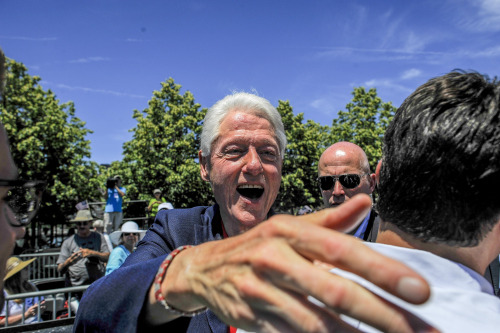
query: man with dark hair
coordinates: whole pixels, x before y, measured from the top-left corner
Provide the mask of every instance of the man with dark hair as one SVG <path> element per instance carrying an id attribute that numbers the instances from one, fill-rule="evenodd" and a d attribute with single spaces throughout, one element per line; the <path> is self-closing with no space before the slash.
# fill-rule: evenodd
<path id="1" fill-rule="evenodd" d="M 386 132 L 384 140 L 383 159 L 377 168 L 379 199 L 377 207 L 382 221 L 376 244 L 367 244 L 381 253 L 402 261 L 422 274 L 431 285 L 432 297 L 424 306 L 415 306 L 392 297 L 364 280 L 364 285 L 374 292 L 422 318 L 443 332 L 496 332 L 500 326 L 500 300 L 494 295 L 493 288 L 482 275 L 492 260 L 497 260 L 500 252 L 500 209 L 498 190 L 500 183 L 500 86 L 497 80 L 491 80 L 476 73 L 453 72 L 443 76 L 432 79 L 420 87 L 406 99 L 396 113 Z M 363 331 L 367 326 L 359 326 Z"/>
<path id="2" fill-rule="evenodd" d="M 10 152 L 7 135 L 2 124 L 0 122 L 0 227 L 0 311 L 5 303 L 3 300 L 4 295 L 2 291 L 6 272 L 7 260 L 12 254 L 16 239 L 22 239 L 25 233 L 25 227 L 34 215 L 39 203 L 37 196 L 36 201 L 24 202 L 34 205 L 22 205 L 29 208 L 28 214 L 22 216 L 20 210 L 13 210 L 17 205 L 14 197 L 11 193 L 16 193 L 18 189 L 22 191 L 30 188 L 30 182 L 23 182 L 17 179 L 18 172 Z M 2 94 L 5 84 L 5 56 L 0 48 L 0 99 L 3 106 Z M 21 197 L 26 199 L 27 197 Z"/>

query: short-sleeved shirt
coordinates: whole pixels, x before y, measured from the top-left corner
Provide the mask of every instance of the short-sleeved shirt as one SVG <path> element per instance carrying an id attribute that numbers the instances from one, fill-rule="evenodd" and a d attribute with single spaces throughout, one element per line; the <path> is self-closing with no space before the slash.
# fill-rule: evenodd
<path id="1" fill-rule="evenodd" d="M 104 275 L 105 269 L 104 265 L 97 257 L 86 257 L 81 259 L 72 265 L 68 267 L 67 275 L 69 278 L 67 285 L 76 286 L 92 283 L 93 282 Z M 75 252 L 79 251 L 80 248 L 85 248 L 104 253 L 110 253 L 106 242 L 103 236 L 100 233 L 92 232 L 89 236 L 85 238 L 78 236 L 77 234 L 73 235 L 64 241 L 61 248 L 61 252 L 57 261 L 57 264 L 63 263 Z"/>
<path id="2" fill-rule="evenodd" d="M 118 268 L 123 264 L 125 260 L 131 253 L 124 245 L 120 245 L 113 249 L 111 253 L 106 266 L 106 271 L 105 275 L 107 275 Z"/>
<path id="3" fill-rule="evenodd" d="M 165 198 L 161 197 L 160 200 L 156 199 L 157 198 L 152 198 L 150 201 L 148 206 L 151 206 L 152 204 L 152 207 L 150 215 L 151 217 L 155 217 L 158 211 L 158 206 L 159 208 L 160 203 L 157 202 L 160 201 L 163 203 L 167 202 Z"/>
<path id="4" fill-rule="evenodd" d="M 116 188 L 110 189 L 108 187 L 107 192 L 107 199 L 105 208 L 105 212 L 109 213 L 110 212 L 122 212 L 122 204 L 123 200 L 118 191 Z M 123 187 L 119 187 L 120 191 L 122 191 L 125 195 L 126 191 L 127 190 Z"/>

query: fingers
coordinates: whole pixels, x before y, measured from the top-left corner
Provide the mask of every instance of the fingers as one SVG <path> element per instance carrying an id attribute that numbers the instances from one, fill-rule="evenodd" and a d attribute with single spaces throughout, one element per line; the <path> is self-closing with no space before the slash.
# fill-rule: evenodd
<path id="1" fill-rule="evenodd" d="M 293 302 L 288 298 L 290 294 L 302 295 L 303 300 L 309 294 L 323 303 L 330 309 L 356 319 L 385 332 L 412 332 L 412 322 L 399 311 L 355 282 L 333 274 L 314 264 L 299 255 L 290 248 L 283 248 L 279 251 L 272 251 L 272 258 L 262 256 L 262 252 L 271 253 L 270 245 L 266 245 L 261 248 L 252 261 L 256 271 L 262 275 L 262 279 L 268 281 L 276 289 L 263 292 L 256 291 L 252 293 L 240 288 L 246 294 L 255 298 L 259 298 L 277 306 L 275 307 L 289 309 L 280 315 L 286 320 L 289 325 L 307 325 L 315 324 L 320 325 L 313 331 L 320 330 L 322 324 L 329 328 L 338 326 L 340 321 L 338 317 L 330 314 L 325 318 L 323 312 L 318 310 L 322 307 L 313 309 L 301 307 L 292 308 Z M 272 295 L 279 295 L 279 300 L 274 299 Z M 302 331 L 303 327 L 298 331 Z"/>
<path id="2" fill-rule="evenodd" d="M 387 291 L 409 302 L 419 304 L 427 300 L 430 295 L 430 290 L 426 281 L 415 272 L 403 264 L 380 254 L 370 249 L 356 238 L 323 228 L 328 227 L 344 226 L 365 216 L 370 206 L 370 198 L 365 195 L 358 195 L 335 209 L 324 210 L 316 214 L 311 214 L 299 217 L 295 217 L 284 215 L 277 216 L 261 226 L 260 234 L 264 237 L 275 237 L 280 236 L 286 239 L 292 248 L 303 256 L 312 261 L 317 260 L 354 273 L 366 279 Z"/>

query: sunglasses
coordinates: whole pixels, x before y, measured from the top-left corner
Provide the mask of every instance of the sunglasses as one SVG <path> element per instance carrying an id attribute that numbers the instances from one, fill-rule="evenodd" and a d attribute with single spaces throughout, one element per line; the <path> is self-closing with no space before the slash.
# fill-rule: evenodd
<path id="1" fill-rule="evenodd" d="M 138 235 L 137 233 L 124 233 L 122 234 L 126 237 L 131 235 L 135 236 L 139 236 Z"/>
<path id="2" fill-rule="evenodd" d="M 89 222 L 85 221 L 81 222 L 76 222 L 74 223 L 78 226 L 85 226 L 89 224 Z"/>
<path id="3" fill-rule="evenodd" d="M 46 182 L 33 180 L 8 180 L 0 179 L 0 186 L 9 187 L 6 195 L 3 200 L 11 210 L 13 212 L 14 218 L 6 217 L 12 227 L 20 227 L 28 225 L 34 217 L 39 208 Z"/>
<path id="4" fill-rule="evenodd" d="M 339 181 L 342 186 L 347 189 L 351 189 L 355 188 L 359 185 L 361 181 L 361 177 L 367 175 L 366 173 L 361 175 L 355 174 L 346 174 L 335 176 L 322 176 L 317 179 L 319 183 L 321 190 L 326 191 L 332 189 L 334 186 L 336 181 Z"/>

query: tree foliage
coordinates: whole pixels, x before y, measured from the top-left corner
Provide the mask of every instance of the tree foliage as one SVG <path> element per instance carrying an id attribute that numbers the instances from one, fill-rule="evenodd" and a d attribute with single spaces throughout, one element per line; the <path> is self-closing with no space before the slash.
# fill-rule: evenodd
<path id="1" fill-rule="evenodd" d="M 7 83 L 4 93 L 4 102 L 0 109 L 0 119 L 4 125 L 8 135 L 14 160 L 19 169 L 19 179 L 35 179 L 47 181 L 47 188 L 44 194 L 41 208 L 36 218 L 45 223 L 51 223 L 64 222 L 65 217 L 75 212 L 75 204 L 82 200 L 99 196 L 97 179 L 98 165 L 90 160 L 90 141 L 84 138 L 93 131 L 85 128 L 85 122 L 75 116 L 75 108 L 72 102 L 60 103 L 52 91 L 43 89 L 39 84 L 40 78 L 27 74 L 27 69 L 23 64 L 11 60 L 7 61 Z"/>
<path id="2" fill-rule="evenodd" d="M 331 144 L 340 141 L 346 141 L 354 143 L 361 147 L 367 155 L 372 171 L 374 171 L 377 163 L 382 155 L 382 141 L 384 133 L 396 110 L 391 102 L 383 102 L 378 96 L 375 88 L 370 88 L 367 92 L 364 87 L 357 87 L 352 91 L 353 98 L 346 106 L 346 111 L 338 111 L 338 118 L 333 120 L 331 131 Z"/>
<path id="3" fill-rule="evenodd" d="M 317 170 L 320 153 L 325 147 L 328 131 L 328 126 L 322 126 L 310 120 L 304 123 L 303 113 L 296 115 L 293 114 L 293 110 L 288 101 L 280 101 L 277 109 L 281 115 L 287 138 L 288 143 L 286 149 L 282 172 L 282 179 L 281 188 L 276 201 L 275 206 L 276 210 L 284 212 L 292 212 L 301 206 L 306 205 L 316 206 L 320 201 L 320 195 L 316 186 Z"/>
<path id="4" fill-rule="evenodd" d="M 112 166 L 112 171 L 122 175 L 128 194 L 129 198 L 147 199 L 151 197 L 153 189 L 158 188 L 162 189 L 165 197 L 176 207 L 191 207 L 197 205 L 206 205 L 212 197 L 209 185 L 201 180 L 198 162 L 199 138 L 201 131 L 201 125 L 207 109 L 201 109 L 200 104 L 195 103 L 193 95 L 188 91 L 181 95 L 180 91 L 181 87 L 171 78 L 161 83 L 162 87 L 160 91 L 154 91 L 148 107 L 142 111 L 134 110 L 133 117 L 137 122 L 137 126 L 133 130 L 133 139 L 124 144 L 124 159 L 120 166 L 121 170 L 117 170 L 116 166 Z"/>

